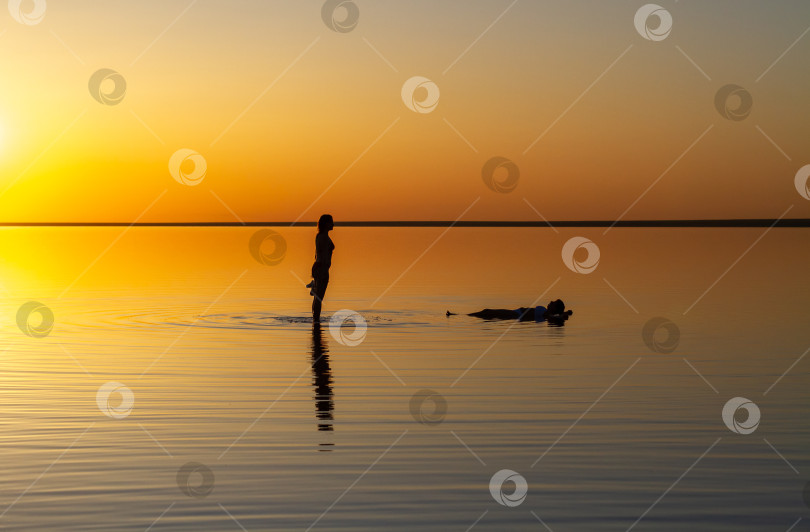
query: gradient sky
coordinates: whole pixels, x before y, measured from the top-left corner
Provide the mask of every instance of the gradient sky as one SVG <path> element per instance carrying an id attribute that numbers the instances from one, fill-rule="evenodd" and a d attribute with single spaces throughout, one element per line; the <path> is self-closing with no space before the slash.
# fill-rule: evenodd
<path id="1" fill-rule="evenodd" d="M 357 1 L 360 23 L 349 33 L 332 32 L 321 18 L 321 0 L 174 0 L 110 1 L 50 2 L 39 25 L 20 24 L 5 10 L 0 21 L 0 222 L 313 220 L 324 211 L 341 220 L 471 219 L 516 220 L 555 219 L 606 219 L 780 217 L 810 217 L 810 203 L 795 190 L 794 175 L 810 161 L 810 69 L 810 3 L 803 1 L 660 1 L 673 17 L 673 32 L 661 42 L 646 40 L 634 28 L 634 15 L 645 1 L 541 1 L 537 0 Z M 414 113 L 403 104 L 401 86 L 414 75 L 430 78 L 442 91 L 437 109 L 427 114 Z M 204 181 L 194 188 L 177 183 L 169 173 L 169 158 L 182 147 L 198 151 L 209 165 Z M 120 105 L 104 105 L 91 98 L 87 80 L 100 68 L 114 69 L 127 80 L 127 93 Z M 744 121 L 728 121 L 715 108 L 715 93 L 729 83 L 739 84 L 753 96 L 753 111 Z M 495 155 L 512 160 L 522 172 L 517 187 L 509 193 L 495 193 L 483 183 L 482 166 Z"/>

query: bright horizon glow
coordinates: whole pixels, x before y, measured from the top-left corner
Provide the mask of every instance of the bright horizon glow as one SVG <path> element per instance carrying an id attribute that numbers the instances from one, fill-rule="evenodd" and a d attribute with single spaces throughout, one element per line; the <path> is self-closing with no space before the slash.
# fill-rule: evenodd
<path id="1" fill-rule="evenodd" d="M 78 0 L 69 6 L 49 5 L 41 23 L 27 26 L 5 14 L 1 54 L 6 74 L 0 89 L 0 222 L 156 222 L 313 221 L 324 211 L 346 220 L 540 220 L 593 220 L 778 218 L 792 205 L 788 218 L 810 218 L 810 203 L 795 192 L 794 176 L 805 163 L 803 139 L 810 137 L 807 60 L 810 37 L 802 37 L 810 5 L 721 1 L 697 5 L 665 4 L 673 19 L 673 31 L 660 42 L 640 37 L 633 18 L 643 2 L 581 3 L 488 1 L 436 3 L 356 2 L 361 12 L 357 27 L 343 34 L 330 30 L 321 18 L 321 2 L 169 3 L 107 4 Z M 740 121 L 727 120 L 714 108 L 717 91 L 729 84 L 740 85 L 754 97 L 751 115 Z M 207 164 L 206 174 L 194 187 L 181 184 L 169 173 L 169 159 L 180 149 L 197 151 Z M 436 109 L 421 114 L 408 108 L 401 97 L 404 83 L 417 75 L 428 79 L 438 87 Z M 494 156 L 511 160 L 521 175 L 511 191 L 497 193 L 485 185 L 481 170 Z M 126 81 L 126 92 L 114 106 L 92 98 L 87 82 L 101 69 L 111 69 Z M 117 84 L 108 77 L 101 83 L 101 94 L 113 94 Z"/>

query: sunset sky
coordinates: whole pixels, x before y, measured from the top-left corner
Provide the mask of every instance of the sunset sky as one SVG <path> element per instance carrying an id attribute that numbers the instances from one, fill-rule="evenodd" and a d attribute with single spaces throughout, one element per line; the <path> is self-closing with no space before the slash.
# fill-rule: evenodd
<path id="1" fill-rule="evenodd" d="M 355 0 L 360 19 L 351 31 L 335 32 L 326 25 L 321 0 L 173 0 L 49 2 L 40 22 L 25 18 L 39 3 L 27 0 L 0 15 L 0 222 L 314 221 L 324 211 L 341 220 L 474 220 L 523 220 L 550 219 L 763 218 L 810 217 L 810 202 L 799 194 L 793 178 L 810 160 L 810 35 L 810 3 L 803 1 L 663 1 L 674 25 L 663 40 L 644 39 L 633 22 L 644 1 L 436 0 L 390 1 Z M 429 78 L 439 89 L 438 105 L 428 113 L 413 112 L 402 99 L 403 85 L 414 76 Z M 716 92 L 732 83 L 750 93 L 754 106 L 744 120 L 728 120 L 715 107 Z M 168 162 L 181 149 L 195 150 L 208 168 L 198 185 L 187 186 L 172 178 Z M 493 156 L 511 160 L 521 173 L 514 189 L 498 193 L 485 185 L 481 170 Z M 123 99 L 113 106 L 101 102 L 118 85 L 110 78 L 91 96 L 91 76 L 101 69 L 112 69 L 127 83 Z M 351 12 L 337 8 L 337 21 Z"/>

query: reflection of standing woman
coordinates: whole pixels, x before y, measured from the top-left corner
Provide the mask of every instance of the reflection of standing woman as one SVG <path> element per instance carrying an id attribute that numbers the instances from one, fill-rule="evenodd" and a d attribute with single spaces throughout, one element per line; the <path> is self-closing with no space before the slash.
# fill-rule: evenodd
<path id="1" fill-rule="evenodd" d="M 318 431 L 333 431 L 333 418 L 334 405 L 332 385 L 333 381 L 329 359 L 329 351 L 319 322 L 314 321 L 312 331 L 312 361 L 313 377 L 312 381 L 315 388 L 314 398 L 318 423 Z M 335 445 L 331 443 L 321 443 L 321 447 L 329 447 Z M 327 448 L 328 449 L 319 449 L 325 451 L 331 450 Z"/>
<path id="2" fill-rule="evenodd" d="M 313 321 L 319 321 L 323 299 L 328 285 L 332 254 L 335 247 L 331 239 L 328 234 L 334 227 L 333 219 L 331 215 L 326 214 L 321 216 L 318 222 L 318 233 L 316 237 L 316 250 L 315 261 L 312 267 L 312 274 L 313 280 L 311 293 L 314 297 L 312 307 Z"/>

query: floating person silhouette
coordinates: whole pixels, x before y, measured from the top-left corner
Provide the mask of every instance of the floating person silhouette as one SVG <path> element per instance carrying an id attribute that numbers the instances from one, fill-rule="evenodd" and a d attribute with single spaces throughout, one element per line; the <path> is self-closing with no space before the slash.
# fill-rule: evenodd
<path id="1" fill-rule="evenodd" d="M 312 367 L 316 418 L 319 420 L 318 431 L 333 431 L 333 414 L 334 408 L 332 384 L 333 380 L 329 360 L 328 349 L 320 323 L 316 321 L 313 325 L 312 332 Z M 334 444 L 332 443 L 321 443 L 322 451 L 328 451 Z"/>
<path id="2" fill-rule="evenodd" d="M 328 234 L 334 227 L 333 216 L 325 214 L 320 217 L 318 224 L 318 232 L 315 243 L 316 247 L 315 261 L 312 267 L 312 281 L 307 285 L 313 298 L 312 310 L 313 322 L 319 322 L 323 300 L 329 281 L 329 271 L 331 264 L 332 254 L 335 246 Z"/>
<path id="3" fill-rule="evenodd" d="M 540 322 L 547 321 L 552 324 L 563 324 L 574 312 L 570 310 L 565 311 L 565 305 L 563 301 L 559 299 L 548 303 L 547 307 L 539 306 L 532 308 L 526 307 L 522 307 L 515 309 L 491 309 L 487 308 L 467 315 L 480 318 L 487 320 L 507 320 L 530 321 Z M 457 315 L 448 310 L 446 316 Z"/>

